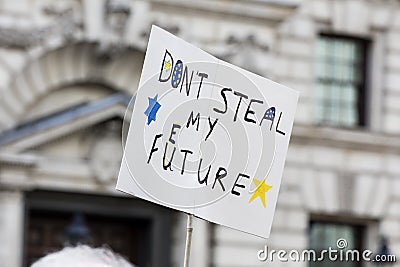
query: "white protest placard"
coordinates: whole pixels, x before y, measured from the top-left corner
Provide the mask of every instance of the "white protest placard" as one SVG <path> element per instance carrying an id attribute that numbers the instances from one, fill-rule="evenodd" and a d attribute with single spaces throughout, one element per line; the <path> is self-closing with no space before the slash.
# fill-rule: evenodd
<path id="1" fill-rule="evenodd" d="M 280 185 L 298 98 L 296 91 L 223 61 L 153 25 L 150 37 L 130 125 L 117 185 L 117 189 L 146 200 L 178 210 L 186 212 L 207 220 L 265 238 L 269 236 Z"/>

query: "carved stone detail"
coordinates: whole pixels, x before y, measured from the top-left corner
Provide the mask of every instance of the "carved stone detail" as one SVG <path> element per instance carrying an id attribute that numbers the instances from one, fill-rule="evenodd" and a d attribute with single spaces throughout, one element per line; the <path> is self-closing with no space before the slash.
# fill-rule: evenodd
<path id="1" fill-rule="evenodd" d="M 258 64 L 260 61 L 260 55 L 266 55 L 269 50 L 269 46 L 268 45 L 257 40 L 253 34 L 250 34 L 243 38 L 238 38 L 234 36 L 230 36 L 225 42 L 224 46 L 227 46 L 220 56 L 225 59 L 246 69 L 259 74 L 263 74 L 263 67 Z"/>
<path id="2" fill-rule="evenodd" d="M 132 12 L 130 2 L 126 0 L 107 0 L 104 7 L 105 15 L 104 13 L 105 32 L 103 38 L 101 38 L 99 46 L 97 50 L 97 60 L 103 63 L 107 63 L 111 59 L 120 54 L 128 47 L 124 40 L 126 33 L 128 22 Z"/>
<path id="3" fill-rule="evenodd" d="M 72 6 L 63 7 L 53 6 L 45 6 L 43 9 L 44 14 L 53 19 L 47 25 L 39 26 L 31 26 L 35 24 L 29 20 L 24 20 L 20 18 L 11 18 L 11 23 L 7 23 L 12 26 L 0 25 L 0 46 L 26 49 L 32 47 L 44 45 L 51 37 L 60 37 L 64 39 L 71 39 L 77 29 L 81 28 L 81 23 L 79 18 L 78 20 L 75 12 L 76 8 Z"/>
<path id="4" fill-rule="evenodd" d="M 94 131 L 97 138 L 94 138 L 95 141 L 92 143 L 90 151 L 88 156 L 89 160 L 89 164 L 92 170 L 94 176 L 97 181 L 101 184 L 108 184 L 112 182 L 117 178 L 120 165 L 120 161 L 122 157 L 122 146 L 120 138 L 121 132 L 121 122 L 115 121 L 111 121 L 106 123 L 101 127 L 97 127 Z"/>

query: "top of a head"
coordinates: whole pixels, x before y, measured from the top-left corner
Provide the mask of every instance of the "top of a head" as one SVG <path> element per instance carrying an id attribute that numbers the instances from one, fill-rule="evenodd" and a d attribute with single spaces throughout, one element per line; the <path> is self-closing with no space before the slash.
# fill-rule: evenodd
<path id="1" fill-rule="evenodd" d="M 88 246 L 82 245 L 75 247 L 67 247 L 57 252 L 47 255 L 36 262 L 30 267 L 135 267 L 120 256 L 114 253 L 110 250 L 106 248 L 91 248 Z"/>

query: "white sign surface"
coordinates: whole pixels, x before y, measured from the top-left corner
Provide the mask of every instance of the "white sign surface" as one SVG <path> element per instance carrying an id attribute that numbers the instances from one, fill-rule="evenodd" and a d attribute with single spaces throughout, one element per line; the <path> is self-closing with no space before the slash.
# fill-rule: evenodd
<path id="1" fill-rule="evenodd" d="M 295 113 L 299 93 L 291 89 L 232 65 L 217 58 L 153 25 L 149 41 L 117 185 L 117 189 L 146 200 L 178 210 L 193 214 L 203 219 L 263 237 L 269 236 Z"/>

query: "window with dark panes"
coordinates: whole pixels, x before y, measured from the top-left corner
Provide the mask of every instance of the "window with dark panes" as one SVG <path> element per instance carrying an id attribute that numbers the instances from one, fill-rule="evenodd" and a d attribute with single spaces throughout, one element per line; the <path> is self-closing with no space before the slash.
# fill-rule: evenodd
<path id="1" fill-rule="evenodd" d="M 366 81 L 367 49 L 368 41 L 354 38 L 320 35 L 317 46 L 317 60 L 316 64 L 317 70 L 317 82 L 316 91 L 317 107 L 316 114 L 318 123 L 334 126 L 344 127 L 365 126 Z"/>
<path id="2" fill-rule="evenodd" d="M 348 224 L 325 221 L 311 221 L 309 231 L 309 248 L 316 251 L 317 259 L 321 256 L 323 250 L 328 250 L 330 246 L 333 250 L 340 250 L 337 246 L 337 241 L 340 239 L 345 240 L 345 245 L 343 246 L 344 254 L 349 250 L 359 250 L 361 259 L 362 247 L 362 241 L 364 229 L 364 226 L 355 224 Z M 328 255 L 326 253 L 322 261 L 311 261 L 308 266 L 313 267 L 361 267 L 361 261 L 342 261 L 338 260 L 336 261 L 330 260 Z M 351 259 L 351 256 L 347 256 Z"/>

